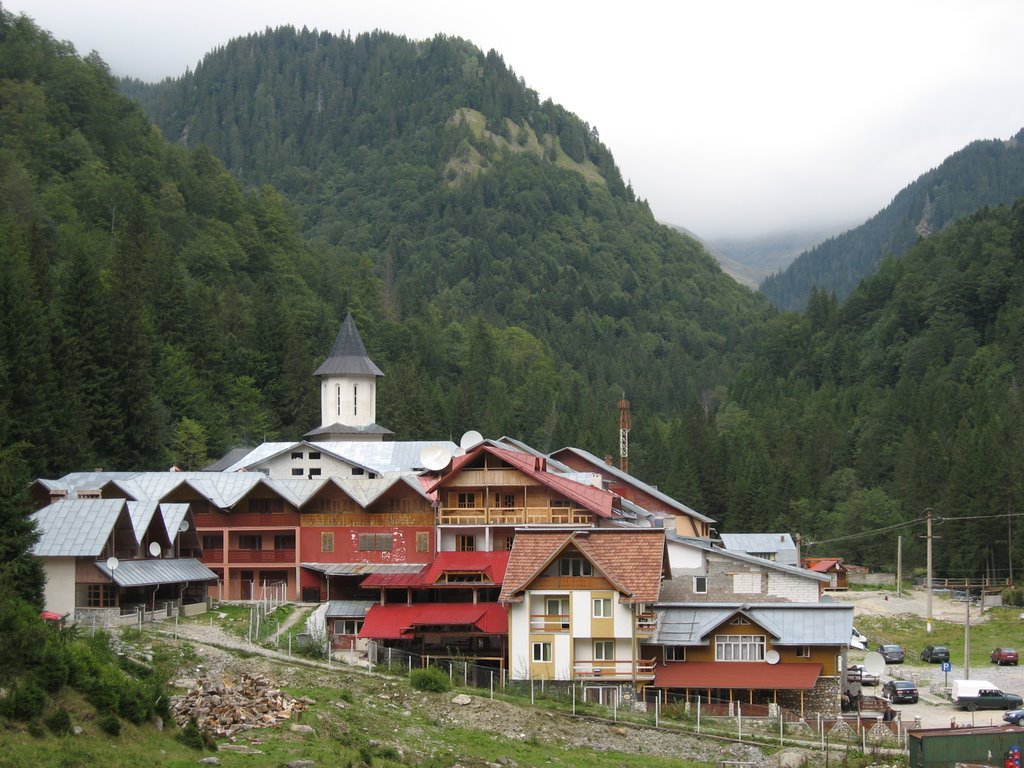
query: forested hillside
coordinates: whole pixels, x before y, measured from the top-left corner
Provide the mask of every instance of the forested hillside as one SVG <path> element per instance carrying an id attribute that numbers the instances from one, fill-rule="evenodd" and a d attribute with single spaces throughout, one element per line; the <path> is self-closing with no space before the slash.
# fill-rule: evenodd
<path id="1" fill-rule="evenodd" d="M 758 359 L 746 365 L 729 387 L 732 400 L 717 412 L 714 446 L 729 458 L 730 472 L 751 479 L 748 493 L 735 489 L 729 504 L 729 527 L 778 526 L 803 532 L 805 540 L 831 540 L 865 532 L 867 536 L 809 548 L 815 552 L 845 554 L 852 562 L 891 567 L 895 559 L 895 535 L 902 533 L 913 564 L 922 565 L 922 524 L 892 531 L 892 525 L 921 518 L 926 507 L 947 520 L 935 532 L 942 537 L 935 550 L 937 572 L 957 578 L 987 573 L 1006 577 L 1011 545 L 1015 562 L 1020 563 L 1020 514 L 1024 507 L 1021 482 L 1024 451 L 1024 409 L 1020 389 L 1024 371 L 1024 200 L 1011 207 L 981 210 L 911 249 L 902 260 L 886 260 L 875 276 L 863 282 L 841 306 L 825 292 L 814 292 L 805 315 L 784 314 L 764 326 Z"/>
<path id="2" fill-rule="evenodd" d="M 405 440 L 447 437 L 474 427 L 489 435 L 512 434 L 549 449 L 573 442 L 603 453 L 616 446 L 617 401 L 625 391 L 638 405 L 637 419 L 664 420 L 678 403 L 721 380 L 737 340 L 769 311 L 768 304 L 726 277 L 696 243 L 656 224 L 646 206 L 632 198 L 592 129 L 550 104 L 540 105 L 495 55 L 474 57 L 467 43 L 442 39 L 423 45 L 380 33 L 353 39 L 281 30 L 234 43 L 208 57 L 201 93 L 236 90 L 213 66 L 238 54 L 259 71 L 282 72 L 304 60 L 283 53 L 327 54 L 322 90 L 333 144 L 324 147 L 271 120 L 260 122 L 312 164 L 270 175 L 305 174 L 304 193 L 332 204 L 319 208 L 300 198 L 292 208 L 270 185 L 241 186 L 202 142 L 166 143 L 131 102 L 119 95 L 104 63 L 94 56 L 84 60 L 24 19 L 4 14 L 2 44 L 3 218 L 2 257 L 4 442 L 28 441 L 33 472 L 53 474 L 93 466 L 135 468 L 198 464 L 233 445 L 278 436 L 295 438 L 319 423 L 317 392 L 313 377 L 347 311 L 353 312 L 373 357 L 387 374 L 380 391 L 380 421 Z M 447 74 L 453 82 L 432 100 L 421 97 L 427 85 L 385 94 L 399 64 Z M 479 113 L 500 124 L 492 98 L 524 121 L 513 137 L 517 151 L 476 123 Z M 251 131 L 238 146 L 269 164 L 274 142 Z M 327 94 L 352 70 L 352 114 Z M 278 104 L 270 83 L 236 89 Z M 537 133 L 525 114 L 556 133 Z"/>
<path id="3" fill-rule="evenodd" d="M 939 166 L 923 175 L 896 195 L 892 203 L 861 226 L 829 239 L 797 257 L 786 269 L 763 280 L 761 290 L 777 307 L 787 310 L 803 311 L 813 288 L 835 293 L 841 299 L 847 297 L 862 279 L 873 274 L 886 257 L 900 257 L 917 241 L 940 232 L 953 222 L 983 207 L 1009 203 L 1024 194 L 1024 134 L 1024 129 L 1008 141 L 993 140 L 976 141 L 949 157 Z"/>
<path id="4" fill-rule="evenodd" d="M 383 33 L 350 37 L 283 29 L 231 42 L 208 56 L 196 72 L 155 86 L 121 83 L 152 109 L 169 141 L 118 88 L 101 59 L 80 57 L 21 17 L 0 18 L 0 443 L 0 481 L 20 459 L 36 477 L 87 468 L 194 467 L 236 444 L 299 436 L 319 422 L 313 376 L 348 310 L 353 312 L 373 360 L 385 371 L 378 398 L 378 420 L 404 439 L 510 434 L 545 450 L 574 444 L 602 456 L 617 450 L 618 398 L 634 402 L 629 463 L 634 474 L 719 521 L 719 531 L 782 530 L 802 533 L 809 550 L 883 568 L 895 562 L 894 536 L 903 532 L 907 568 L 923 565 L 919 525 L 892 529 L 932 508 L 940 518 L 971 517 L 939 524 L 938 574 L 1007 573 L 1010 540 L 1019 563 L 1024 536 L 1003 534 L 1024 505 L 1019 481 L 1024 435 L 1019 389 L 1024 359 L 1024 215 L 1021 205 L 980 210 L 913 247 L 841 301 L 815 290 L 805 314 L 781 313 L 724 275 L 696 242 L 657 224 L 625 184 L 595 129 L 551 103 L 541 104 L 496 55 L 446 37 L 418 43 Z"/>

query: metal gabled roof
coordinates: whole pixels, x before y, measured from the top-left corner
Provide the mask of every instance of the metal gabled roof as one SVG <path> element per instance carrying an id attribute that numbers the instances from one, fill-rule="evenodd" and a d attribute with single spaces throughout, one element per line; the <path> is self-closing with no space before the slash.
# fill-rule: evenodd
<path id="1" fill-rule="evenodd" d="M 830 578 L 826 575 L 804 568 L 769 560 L 742 552 L 715 546 L 711 540 L 700 538 L 682 536 L 668 531 L 667 536 L 669 543 L 676 542 L 702 549 L 720 556 L 753 565 L 825 583 L 829 582 Z"/>
<path id="2" fill-rule="evenodd" d="M 40 537 L 31 552 L 38 557 L 95 557 L 101 553 L 122 514 L 130 521 L 127 509 L 127 502 L 123 499 L 66 499 L 51 504 L 32 515 L 40 532 Z"/>
<path id="3" fill-rule="evenodd" d="M 774 604 L 709 603 L 705 604 L 660 604 L 655 606 L 658 617 L 658 627 L 650 642 L 665 645 L 706 645 L 708 635 L 725 622 L 739 614 L 771 634 L 775 645 L 819 645 L 840 646 L 848 644 L 853 622 L 853 606 L 833 603 L 796 603 Z"/>
<path id="4" fill-rule="evenodd" d="M 425 563 L 378 563 L 356 562 L 330 563 L 302 562 L 301 567 L 322 573 L 328 576 L 359 576 L 374 573 L 417 573 L 425 567 Z"/>
<path id="5" fill-rule="evenodd" d="M 144 501 L 128 501 L 127 506 L 132 522 L 134 532 L 137 540 L 142 541 L 143 538 L 152 521 L 153 517 L 158 512 L 159 502 L 151 500 Z"/>
<path id="6" fill-rule="evenodd" d="M 720 537 L 725 548 L 746 553 L 763 552 L 795 551 L 795 544 L 790 534 L 786 533 L 722 533 Z"/>
<path id="7" fill-rule="evenodd" d="M 187 503 L 160 503 L 160 509 L 169 540 L 173 543 L 180 532 L 180 525 L 185 519 L 189 511 L 190 505 Z"/>
<path id="8" fill-rule="evenodd" d="M 238 472 L 216 473 L 197 472 L 189 473 L 190 477 L 187 482 L 194 490 L 208 499 L 216 506 L 222 509 L 228 509 L 234 506 L 258 485 L 262 484 L 268 479 L 261 473 Z"/>
<path id="9" fill-rule="evenodd" d="M 383 372 L 370 359 L 350 312 L 344 320 L 329 355 L 313 374 L 315 376 L 341 375 L 384 376 Z"/>
<path id="10" fill-rule="evenodd" d="M 553 455 L 566 451 L 577 455 L 596 466 L 600 467 L 602 472 L 606 471 L 626 484 L 631 485 L 654 497 L 685 514 L 706 523 L 715 523 L 714 519 L 697 512 L 681 502 L 663 493 L 656 488 L 645 483 L 588 452 L 582 449 L 570 447 L 565 448 L 555 451 Z"/>
<path id="11" fill-rule="evenodd" d="M 336 618 L 359 618 L 364 617 L 371 607 L 377 604 L 376 601 L 336 600 L 332 600 L 327 603 L 325 614 L 325 618 L 331 619 Z"/>
<path id="12" fill-rule="evenodd" d="M 131 587 L 152 586 L 163 584 L 194 582 L 203 582 L 217 580 L 217 575 L 198 560 L 190 558 L 161 559 L 156 558 L 141 560 L 121 560 L 112 572 L 104 562 L 97 562 L 96 567 L 121 587 L 126 588 Z"/>

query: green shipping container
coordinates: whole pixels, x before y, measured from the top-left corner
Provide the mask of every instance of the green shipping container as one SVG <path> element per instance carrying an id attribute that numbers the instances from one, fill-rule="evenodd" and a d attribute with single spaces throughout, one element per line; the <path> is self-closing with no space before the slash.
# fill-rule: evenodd
<path id="1" fill-rule="evenodd" d="M 1024 728 L 1009 725 L 993 726 L 911 730 L 907 732 L 910 768 L 953 768 L 959 763 L 1002 766 L 1005 753 L 1014 745 L 1024 749 Z"/>

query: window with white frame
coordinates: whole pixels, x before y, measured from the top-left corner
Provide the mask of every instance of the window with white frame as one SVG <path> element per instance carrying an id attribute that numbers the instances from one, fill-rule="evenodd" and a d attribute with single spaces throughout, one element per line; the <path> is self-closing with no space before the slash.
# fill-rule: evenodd
<path id="1" fill-rule="evenodd" d="M 334 626 L 334 632 L 338 635 L 348 635 L 352 636 L 357 635 L 361 629 L 364 621 L 360 619 L 336 619 Z"/>
<path id="2" fill-rule="evenodd" d="M 594 653 L 594 660 L 601 661 L 609 661 L 614 660 L 615 656 L 614 651 L 614 641 L 609 640 L 594 641 L 593 649 Z"/>
<path id="3" fill-rule="evenodd" d="M 708 590 L 707 587 L 707 576 L 693 576 L 693 592 L 696 594 L 706 594 Z"/>
<path id="4" fill-rule="evenodd" d="M 570 555 L 561 558 L 559 562 L 559 575 L 564 576 L 593 576 L 593 568 L 590 561 L 581 556 Z"/>
<path id="5" fill-rule="evenodd" d="M 532 644 L 532 651 L 533 661 L 538 662 L 551 662 L 551 642 L 536 642 Z"/>
<path id="6" fill-rule="evenodd" d="M 717 635 L 715 639 L 716 661 L 763 661 L 765 655 L 766 639 L 764 635 L 738 635 Z"/>
<path id="7" fill-rule="evenodd" d="M 799 646 L 796 650 L 796 656 L 799 658 L 811 658 L 811 650 L 810 646 Z"/>
<path id="8" fill-rule="evenodd" d="M 592 602 L 593 604 L 593 618 L 612 618 L 612 602 L 611 598 L 594 598 Z"/>
<path id="9" fill-rule="evenodd" d="M 686 648 L 681 646 L 665 646 L 664 656 L 665 662 L 682 662 L 686 660 Z"/>

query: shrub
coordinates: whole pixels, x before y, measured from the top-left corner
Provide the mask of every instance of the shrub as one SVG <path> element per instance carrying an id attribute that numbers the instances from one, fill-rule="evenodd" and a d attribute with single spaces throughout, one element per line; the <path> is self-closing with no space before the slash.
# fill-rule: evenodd
<path id="1" fill-rule="evenodd" d="M 47 700 L 46 692 L 32 679 L 21 679 L 10 688 L 6 697 L 0 700 L 0 714 L 10 719 L 27 721 L 31 720 L 41 714 Z"/>
<path id="2" fill-rule="evenodd" d="M 120 736 L 121 723 L 116 714 L 108 712 L 101 715 L 98 720 L 99 727 L 107 734 L 113 736 Z"/>
<path id="3" fill-rule="evenodd" d="M 1009 587 L 1003 591 L 1002 596 L 1003 604 L 1011 606 L 1020 607 L 1024 606 L 1024 589 L 1016 587 Z"/>
<path id="4" fill-rule="evenodd" d="M 70 669 L 67 649 L 54 641 L 48 643 L 42 659 L 42 663 L 35 669 L 34 674 L 37 681 L 45 690 L 51 693 L 56 693 L 69 681 Z"/>
<path id="5" fill-rule="evenodd" d="M 56 735 L 65 735 L 71 732 L 72 723 L 70 714 L 67 709 L 61 708 L 47 717 L 44 722 L 47 728 Z"/>
<path id="6" fill-rule="evenodd" d="M 211 735 L 207 732 L 199 728 L 194 717 L 189 720 L 189 721 L 175 738 L 184 745 L 199 751 L 206 749 L 216 751 L 217 746 Z"/>
<path id="7" fill-rule="evenodd" d="M 448 676 L 438 667 L 431 666 L 424 669 L 414 669 L 410 675 L 410 682 L 412 686 L 418 690 L 437 692 L 445 692 L 451 689 L 451 683 Z"/>

